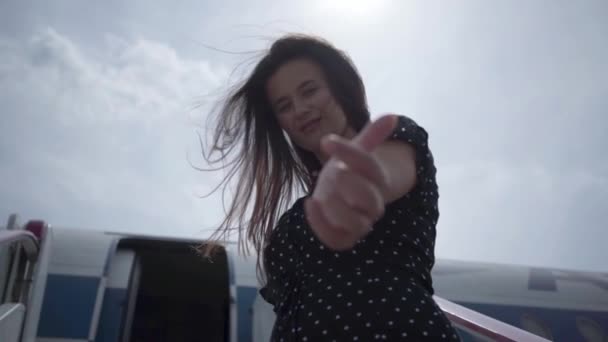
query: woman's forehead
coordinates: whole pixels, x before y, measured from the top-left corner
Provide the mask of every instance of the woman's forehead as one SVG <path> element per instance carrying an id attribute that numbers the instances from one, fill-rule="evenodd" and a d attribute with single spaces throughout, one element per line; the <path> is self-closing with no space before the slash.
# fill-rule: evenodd
<path id="1" fill-rule="evenodd" d="M 280 66 L 274 74 L 272 74 L 267 83 L 267 89 L 270 94 L 274 94 L 292 90 L 309 81 L 324 81 L 324 75 L 320 67 L 315 62 L 302 58 L 289 61 Z"/>

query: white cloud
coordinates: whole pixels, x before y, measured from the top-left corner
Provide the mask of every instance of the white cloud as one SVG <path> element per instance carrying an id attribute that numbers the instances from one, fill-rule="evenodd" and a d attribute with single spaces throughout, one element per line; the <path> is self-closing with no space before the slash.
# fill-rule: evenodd
<path id="1" fill-rule="evenodd" d="M 57 223 L 110 228 L 121 222 L 122 228 L 159 230 L 165 227 L 192 231 L 221 217 L 217 198 L 198 200 L 193 195 L 209 189 L 219 176 L 194 172 L 188 167 L 185 150 L 198 153 L 191 119 L 200 124 L 205 112 L 187 113 L 191 105 L 226 79 L 227 69 L 253 56 L 213 53 L 195 42 L 233 51 L 254 51 L 286 31 L 312 32 L 324 36 L 352 56 L 366 82 L 372 111 L 394 111 L 410 115 L 428 129 L 439 172 L 441 217 L 437 255 L 445 257 L 605 270 L 606 217 L 608 160 L 604 156 L 608 80 L 605 8 L 604 2 L 575 3 L 547 1 L 497 5 L 475 0 L 457 4 L 385 1 L 364 19 L 349 9 L 344 11 L 319 6 L 268 1 L 250 6 L 232 2 L 221 6 L 193 1 L 174 4 L 143 1 L 113 4 L 67 3 L 20 7 L 10 16 L 0 10 L 1 23 L 12 36 L 0 41 L 0 98 L 3 131 L 0 135 L 0 179 L 10 181 L 0 182 L 0 214 L 17 209 L 26 217 L 39 216 Z M 28 31 L 47 25 L 56 29 L 44 30 L 23 40 Z"/>
<path id="2" fill-rule="evenodd" d="M 129 41 L 109 36 L 98 54 L 87 54 L 67 37 L 49 28 L 39 33 L 24 44 L 4 40 L 0 46 L 0 99 L 9 113 L 3 114 L 8 133 L 0 137 L 2 146 L 10 146 L 8 163 L 0 168 L 2 179 L 15 179 L 19 181 L 4 184 L 3 191 L 23 197 L 22 206 L 31 203 L 42 213 L 50 215 L 60 223 L 106 228 L 122 227 L 137 230 L 143 227 L 124 227 L 123 224 L 138 223 L 157 224 L 157 229 L 169 225 L 176 229 L 194 230 L 216 218 L 218 213 L 204 217 L 195 212 L 205 202 L 195 199 L 197 183 L 218 177 L 198 173 L 190 168 L 186 156 L 189 147 L 195 147 L 196 134 L 189 111 L 201 95 L 219 87 L 224 67 L 215 67 L 206 62 L 182 58 L 172 49 L 160 43 L 143 39 Z M 15 203 L 5 198 L 2 206 L 7 210 L 20 210 L 27 213 L 31 208 L 7 208 Z M 42 195 L 48 202 L 36 199 Z"/>
<path id="3" fill-rule="evenodd" d="M 602 251 L 596 247 L 580 248 L 585 245 L 592 246 L 595 240 L 608 240 L 608 235 L 603 228 L 604 211 L 600 208 L 608 202 L 608 176 L 598 174 L 596 170 L 570 169 L 556 170 L 539 163 L 515 164 L 505 160 L 479 160 L 473 162 L 445 166 L 440 169 L 441 218 L 438 229 L 440 250 L 446 254 L 469 260 L 479 260 L 481 255 L 485 261 L 504 262 L 506 254 L 510 263 L 527 264 L 567 268 L 579 268 L 584 260 L 601 260 Z M 568 255 L 578 255 L 569 259 Z"/>
<path id="4" fill-rule="evenodd" d="M 110 36 L 102 50 L 105 60 L 98 60 L 86 55 L 66 37 L 48 28 L 31 39 L 24 48 L 20 46 L 14 47 L 20 54 L 11 56 L 9 51 L 10 64 L 3 67 L 13 78 L 11 88 L 22 90 L 39 90 L 42 96 L 47 96 L 54 99 L 61 110 L 56 114 L 64 121 L 114 122 L 118 120 L 158 120 L 171 116 L 175 116 L 176 112 L 184 109 L 185 101 L 190 101 L 210 87 L 217 87 L 222 77 L 221 70 L 214 70 L 206 61 L 194 61 L 181 59 L 174 50 L 160 43 L 143 39 L 132 42 L 124 41 Z"/>

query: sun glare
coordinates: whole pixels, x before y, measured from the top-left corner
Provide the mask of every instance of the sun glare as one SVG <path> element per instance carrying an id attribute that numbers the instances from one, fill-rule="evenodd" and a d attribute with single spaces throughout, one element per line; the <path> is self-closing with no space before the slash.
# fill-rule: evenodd
<path id="1" fill-rule="evenodd" d="M 374 16 L 378 15 L 380 11 L 386 7 L 388 0 L 320 0 L 316 2 L 322 11 L 334 12 L 335 14 L 341 13 L 350 15 L 365 16 Z"/>

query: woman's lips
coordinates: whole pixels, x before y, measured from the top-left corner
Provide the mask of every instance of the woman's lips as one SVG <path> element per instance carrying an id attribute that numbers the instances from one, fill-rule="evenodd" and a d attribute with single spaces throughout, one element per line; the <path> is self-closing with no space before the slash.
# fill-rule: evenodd
<path id="1" fill-rule="evenodd" d="M 315 119 L 310 121 L 304 125 L 302 126 L 300 130 L 304 133 L 308 133 L 317 127 L 317 126 L 320 121 L 320 117 L 319 119 Z"/>

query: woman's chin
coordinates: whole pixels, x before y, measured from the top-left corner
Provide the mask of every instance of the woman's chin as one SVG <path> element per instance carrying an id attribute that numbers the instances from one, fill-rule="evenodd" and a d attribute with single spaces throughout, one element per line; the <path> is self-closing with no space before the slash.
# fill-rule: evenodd
<path id="1" fill-rule="evenodd" d="M 320 140 L 316 140 L 318 141 L 313 141 L 303 142 L 302 144 L 298 144 L 298 148 L 299 147 L 307 152 L 314 154 L 316 156 L 318 156 L 320 151 Z"/>
<path id="2" fill-rule="evenodd" d="M 309 135 L 301 137 L 300 141 L 298 142 L 298 146 L 307 151 L 312 152 L 314 153 L 320 149 L 320 145 L 321 137 L 319 133 L 317 132 L 311 132 Z"/>

